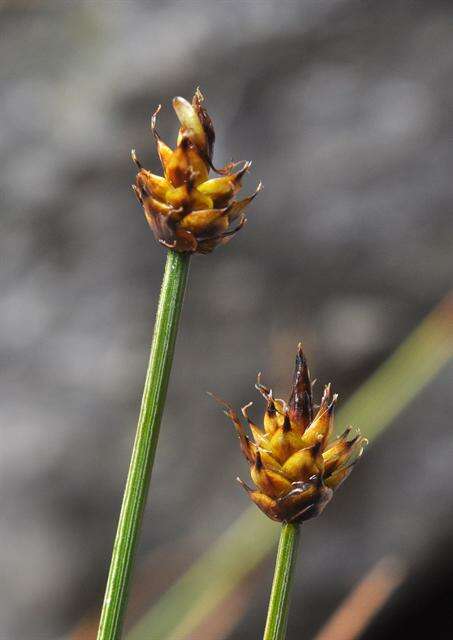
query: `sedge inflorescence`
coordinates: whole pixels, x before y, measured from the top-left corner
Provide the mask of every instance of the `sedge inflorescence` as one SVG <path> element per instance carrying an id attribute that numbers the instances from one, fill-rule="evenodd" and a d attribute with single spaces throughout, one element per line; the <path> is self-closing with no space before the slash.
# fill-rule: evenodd
<path id="1" fill-rule="evenodd" d="M 213 124 L 206 110 L 202 105 L 203 96 L 198 88 L 191 103 L 181 97 L 174 98 L 173 105 L 180 124 L 176 146 L 173 150 L 163 142 L 156 129 L 156 120 L 160 107 L 153 115 L 151 125 L 155 139 L 158 153 L 164 172 L 164 176 L 155 175 L 141 166 L 134 151 L 132 156 L 139 169 L 133 189 L 144 210 L 146 218 L 157 240 L 168 248 L 179 252 L 198 253 L 209 253 L 218 246 L 227 243 L 242 227 L 246 221 L 244 211 L 260 189 L 261 183 L 254 194 L 241 200 L 236 200 L 235 196 L 240 189 L 243 177 L 250 170 L 251 162 L 231 163 L 220 169 L 215 169 L 212 159 L 215 136 Z M 211 168 L 220 177 L 208 179 Z M 237 171 L 232 170 L 242 164 Z"/>
<path id="2" fill-rule="evenodd" d="M 225 401 L 215 398 L 226 408 L 225 413 L 234 423 L 243 453 L 250 466 L 252 480 L 258 489 L 252 489 L 238 478 L 253 502 L 271 519 L 282 522 L 300 523 L 320 514 L 331 498 L 334 492 L 352 471 L 353 466 L 362 454 L 366 441 L 357 430 L 354 435 L 350 426 L 339 437 L 332 439 L 335 407 L 338 395 L 333 395 L 330 384 L 326 386 L 319 406 L 313 405 L 312 384 L 306 360 L 301 345 L 299 345 L 291 394 L 288 402 L 273 397 L 272 391 L 262 384 L 259 376 L 256 387 L 267 402 L 262 428 L 258 427 L 249 416 L 248 411 L 251 403 L 242 408 L 242 413 L 249 425 L 254 440 L 248 437 L 236 412 Z"/>

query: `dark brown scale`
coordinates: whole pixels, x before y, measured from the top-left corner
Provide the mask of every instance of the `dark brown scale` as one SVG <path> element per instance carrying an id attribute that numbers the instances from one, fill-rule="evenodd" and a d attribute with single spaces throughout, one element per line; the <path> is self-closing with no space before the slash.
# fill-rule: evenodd
<path id="1" fill-rule="evenodd" d="M 283 432 L 287 433 L 288 432 L 291 430 L 291 422 L 288 414 L 285 414 L 284 421 L 282 427 Z"/>
<path id="2" fill-rule="evenodd" d="M 140 193 L 142 200 L 150 196 L 150 194 L 147 189 L 145 185 L 143 180 L 140 175 L 138 175 L 137 180 L 137 185 L 140 191 Z"/>
<path id="3" fill-rule="evenodd" d="M 206 155 L 209 161 L 212 161 L 213 150 L 215 139 L 215 134 L 213 125 L 210 117 L 205 109 L 201 105 L 199 100 L 194 100 L 193 104 L 196 109 L 204 130 L 206 135 L 207 141 L 207 148 Z"/>
<path id="4" fill-rule="evenodd" d="M 258 471 L 262 469 L 263 467 L 262 459 L 260 453 L 257 449 L 254 463 L 255 467 Z"/>
<path id="5" fill-rule="evenodd" d="M 313 410 L 312 387 L 307 363 L 301 345 L 299 345 L 296 357 L 295 368 L 291 395 L 289 401 L 289 414 L 291 419 L 303 432 L 313 420 Z"/>
<path id="6" fill-rule="evenodd" d="M 269 417 L 274 417 L 276 414 L 276 409 L 275 404 L 273 400 L 269 400 L 269 402 L 266 410 Z"/>

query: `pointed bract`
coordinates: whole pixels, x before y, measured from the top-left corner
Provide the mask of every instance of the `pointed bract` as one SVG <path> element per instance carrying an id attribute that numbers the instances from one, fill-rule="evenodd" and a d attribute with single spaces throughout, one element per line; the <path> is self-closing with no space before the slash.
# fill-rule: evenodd
<path id="1" fill-rule="evenodd" d="M 298 346 L 291 395 L 289 401 L 289 413 L 291 420 L 302 434 L 312 421 L 313 417 L 312 385 L 306 360 L 300 343 Z"/>

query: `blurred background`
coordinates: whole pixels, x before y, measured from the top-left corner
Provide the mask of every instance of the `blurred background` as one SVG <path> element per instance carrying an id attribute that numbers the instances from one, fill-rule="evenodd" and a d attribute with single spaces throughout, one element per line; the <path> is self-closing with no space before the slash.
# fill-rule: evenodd
<path id="1" fill-rule="evenodd" d="M 287 395 L 297 342 L 302 338 L 318 388 L 331 379 L 343 403 L 450 290 L 452 270 L 453 72 L 452 8 L 450 2 L 321 0 L 127 1 L 4 1 L 0 3 L 1 294 L 0 299 L 0 497 L 0 637 L 10 640 L 92 638 L 100 606 L 134 433 L 165 254 L 154 240 L 130 188 L 135 173 L 129 152 L 133 146 L 145 167 L 159 169 L 148 122 L 157 104 L 163 103 L 159 130 L 170 144 L 178 131 L 170 98 L 191 95 L 199 84 L 216 128 L 215 164 L 250 158 L 254 163 L 243 192 L 252 192 L 260 179 L 265 187 L 248 211 L 248 225 L 231 243 L 210 256 L 194 257 L 140 548 L 129 625 L 249 506 L 234 477 L 247 475 L 232 428 L 205 391 L 211 389 L 237 406 L 255 399 L 254 417 L 260 418 L 262 405 L 253 385 L 258 370 L 279 395 Z M 304 525 L 288 638 L 311 638 L 358 582 L 383 558 L 392 557 L 405 572 L 407 589 L 391 598 L 372 637 L 391 637 L 404 612 L 437 593 L 429 624 L 446 619 L 445 589 L 451 582 L 453 559 L 453 440 L 451 431 L 453 366 L 449 364 L 411 401 L 375 443 L 320 520 Z M 244 640 L 260 637 L 273 569 L 273 554 L 251 573 L 224 611 L 228 624 L 191 632 L 190 638 Z M 244 531 L 242 552 L 255 543 Z"/>

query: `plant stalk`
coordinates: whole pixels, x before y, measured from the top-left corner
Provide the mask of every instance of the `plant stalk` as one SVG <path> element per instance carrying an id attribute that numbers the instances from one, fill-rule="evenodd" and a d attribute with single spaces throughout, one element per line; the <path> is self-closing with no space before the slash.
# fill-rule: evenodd
<path id="1" fill-rule="evenodd" d="M 284 640 L 286 636 L 286 632 L 293 579 L 297 557 L 300 529 L 300 525 L 288 523 L 282 524 L 273 581 L 268 610 L 266 625 L 264 633 L 263 640 Z"/>
<path id="2" fill-rule="evenodd" d="M 190 255 L 169 250 L 168 252 L 155 323 L 150 357 L 145 382 L 137 429 L 112 555 L 105 595 L 101 615 L 97 640 L 116 640 L 120 638 L 127 602 L 133 563 L 143 515 L 147 497 L 173 358 L 175 345 L 189 268 Z"/>

